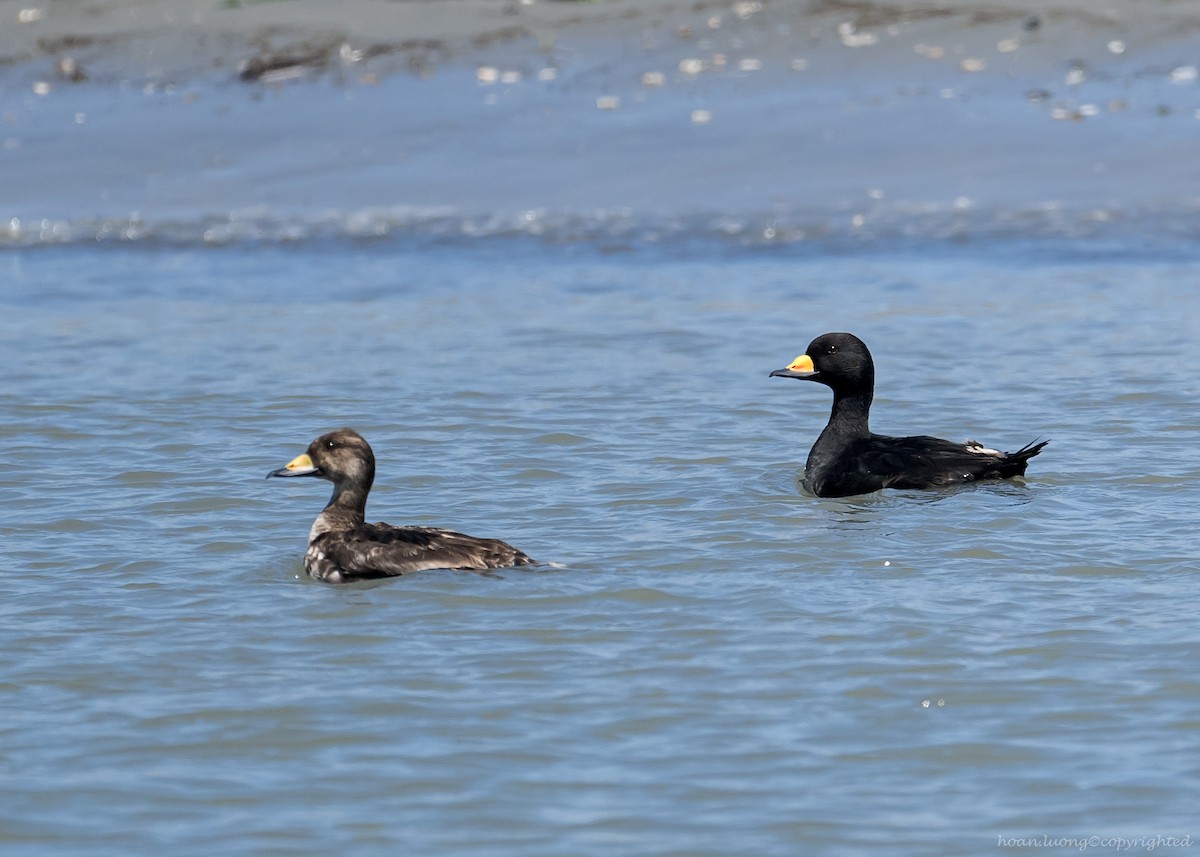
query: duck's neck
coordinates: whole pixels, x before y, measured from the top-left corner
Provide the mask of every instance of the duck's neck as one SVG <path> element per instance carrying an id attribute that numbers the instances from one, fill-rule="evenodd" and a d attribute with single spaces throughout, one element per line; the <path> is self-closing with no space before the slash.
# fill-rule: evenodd
<path id="1" fill-rule="evenodd" d="M 319 536 L 330 531 L 350 529 L 360 526 L 365 522 L 365 507 L 370 485 L 355 483 L 337 483 L 335 487 L 330 501 L 315 521 L 310 531 L 310 543 Z"/>
<path id="2" fill-rule="evenodd" d="M 831 415 L 826 431 L 834 431 L 838 436 L 850 438 L 866 437 L 870 434 L 869 421 L 869 412 L 873 397 L 872 389 L 848 392 L 835 391 Z"/>

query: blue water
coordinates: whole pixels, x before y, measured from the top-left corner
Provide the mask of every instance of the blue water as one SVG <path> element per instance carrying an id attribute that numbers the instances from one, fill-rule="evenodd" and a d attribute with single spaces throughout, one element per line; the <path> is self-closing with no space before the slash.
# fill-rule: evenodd
<path id="1" fill-rule="evenodd" d="M 6 572 L 0 580 L 0 843 L 11 854 L 429 854 L 486 855 L 991 853 L 1000 837 L 1195 836 L 1200 730 L 1197 611 L 1200 257 L 1188 243 L 990 237 L 985 240 L 797 241 L 781 246 L 682 238 L 616 240 L 605 226 L 594 241 L 542 241 L 528 235 L 288 240 L 87 242 L 8 249 L 0 255 L 0 544 Z M 852 330 L 871 345 L 878 369 L 875 430 L 974 439 L 1009 450 L 1041 436 L 1052 441 L 1023 480 L 945 493 L 894 492 L 836 501 L 805 496 L 795 480 L 830 406 L 826 389 L 768 377 L 824 330 Z M 376 584 L 333 587 L 304 580 L 300 561 L 309 524 L 327 498 L 323 483 L 265 481 L 319 432 L 352 425 L 371 441 L 380 464 L 369 519 L 441 525 L 507 540 L 552 566 L 488 576 L 436 571 Z"/>

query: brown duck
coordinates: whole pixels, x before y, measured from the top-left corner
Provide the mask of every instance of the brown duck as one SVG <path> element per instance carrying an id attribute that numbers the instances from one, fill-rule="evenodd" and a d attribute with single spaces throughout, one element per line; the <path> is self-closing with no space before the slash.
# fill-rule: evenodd
<path id="1" fill-rule="evenodd" d="M 365 439 L 352 429 L 344 428 L 325 434 L 313 441 L 306 450 L 283 468 L 270 472 L 267 477 L 318 477 L 334 483 L 332 498 L 312 525 L 304 561 L 305 570 L 311 577 L 333 584 L 397 576 L 428 569 L 485 570 L 536 564 L 528 555 L 500 540 L 473 537 L 441 528 L 365 523 L 365 506 L 375 473 L 374 453 Z"/>

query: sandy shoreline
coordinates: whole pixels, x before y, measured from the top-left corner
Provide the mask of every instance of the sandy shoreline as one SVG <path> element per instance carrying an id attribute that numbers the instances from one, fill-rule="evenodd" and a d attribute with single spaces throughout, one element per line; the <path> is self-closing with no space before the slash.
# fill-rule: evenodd
<path id="1" fill-rule="evenodd" d="M 118 79 L 186 83 L 199 78 L 257 80 L 263 70 L 294 65 L 319 72 L 361 62 L 366 73 L 390 73 L 404 70 L 427 74 L 444 63 L 488 56 L 500 48 L 547 56 L 553 53 L 559 33 L 587 28 L 606 36 L 624 36 L 669 17 L 689 17 L 721 3 L 699 3 L 684 12 L 685 4 L 670 2 L 648 3 L 496 2 L 492 0 L 438 0 L 434 2 L 397 2 L 393 0 L 351 0 L 334 4 L 310 0 L 281 0 L 274 2 L 219 2 L 215 0 L 148 0 L 139 3 L 97 2 L 66 7 L 60 5 L 9 7 L 0 35 L 0 68 L 37 68 L 43 76 L 65 57 L 75 61 L 88 78 L 106 81 Z"/>
<path id="2" fill-rule="evenodd" d="M 769 55 L 852 51 L 855 64 L 915 54 L 930 59 L 989 61 L 1008 38 L 1028 58 L 1032 53 L 1056 63 L 1102 64 L 1113 57 L 1105 47 L 1115 39 L 1128 46 L 1126 60 L 1195 38 L 1200 31 L 1200 2 L 1148 4 L 1119 0 L 1102 3 L 1074 0 L 1042 3 L 977 0 L 913 4 L 843 0 L 725 0 L 604 0 L 600 3 L 559 0 L 353 0 L 331 4 L 313 0 L 97 0 L 76 4 L 23 2 L 0 5 L 0 76 L 64 81 L 189 83 L 199 80 L 258 80 L 264 73 L 294 66 L 318 73 L 355 66 L 366 76 L 406 71 L 432 75 L 440 65 L 488 62 L 503 56 L 513 61 L 569 62 L 582 40 L 606 40 L 619 56 L 671 54 L 690 45 L 693 53 L 735 53 L 751 45 Z"/>
<path id="3" fill-rule="evenodd" d="M 1200 175 L 1193 157 L 1200 129 L 1200 1 L 1148 5 L 1135 2 L 996 3 L 979 0 L 908 5 L 840 0 L 535 2 L 354 0 L 334 5 L 312 0 L 155 0 L 34 6 L 24 2 L 0 5 L 0 175 L 7 189 L 0 221 L 10 218 L 227 218 L 251 208 L 273 217 L 316 211 L 412 210 L 513 215 L 526 210 L 749 213 L 761 219 L 800 211 L 856 227 L 878 214 L 987 210 L 1016 223 L 1024 212 L 1064 209 L 1107 221 L 1153 212 L 1191 212 L 1200 204 Z"/>

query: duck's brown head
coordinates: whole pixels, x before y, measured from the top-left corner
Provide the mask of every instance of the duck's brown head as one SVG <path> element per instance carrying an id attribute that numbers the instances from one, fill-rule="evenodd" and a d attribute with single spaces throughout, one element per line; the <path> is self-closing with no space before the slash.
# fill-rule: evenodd
<path id="1" fill-rule="evenodd" d="M 292 477 L 311 476 L 325 479 L 338 485 L 349 484 L 362 485 L 369 489 L 374 477 L 375 463 L 373 452 L 366 440 L 353 429 L 342 428 L 323 435 L 312 442 L 305 453 L 298 456 L 282 468 L 269 472 L 268 477 Z"/>

